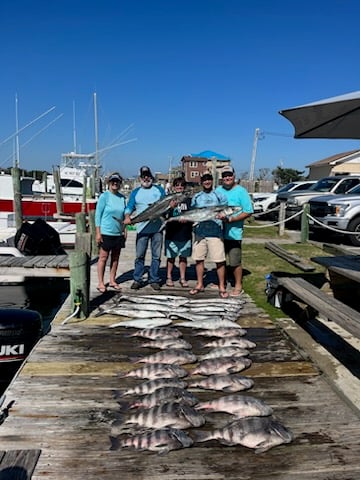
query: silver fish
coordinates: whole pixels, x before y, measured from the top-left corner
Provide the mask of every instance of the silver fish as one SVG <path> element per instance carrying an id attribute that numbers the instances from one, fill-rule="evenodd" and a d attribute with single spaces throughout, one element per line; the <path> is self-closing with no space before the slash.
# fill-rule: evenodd
<path id="1" fill-rule="evenodd" d="M 146 381 L 132 388 L 130 388 L 123 393 L 122 396 L 135 395 L 133 394 L 143 395 L 150 394 L 154 392 L 160 388 L 167 387 L 172 387 L 183 388 L 183 389 L 187 387 L 187 383 L 182 380 L 178 378 L 158 378 L 160 379 L 150 380 Z"/>
<path id="2" fill-rule="evenodd" d="M 150 380 L 160 378 L 182 378 L 188 375 L 187 371 L 180 366 L 175 364 L 156 363 L 158 364 L 148 364 L 144 366 L 137 369 L 132 370 L 124 374 L 123 377 L 127 377 L 146 378 Z"/>
<path id="3" fill-rule="evenodd" d="M 160 311 L 161 312 L 167 312 L 172 308 L 167 305 L 159 303 L 143 303 L 141 304 L 137 303 L 125 302 L 121 302 L 117 304 L 117 306 L 112 308 L 116 308 L 116 310 L 120 312 L 122 309 L 127 310 L 141 311 L 154 312 Z M 186 311 L 188 310 L 180 306 L 176 308 L 181 312 L 182 311 Z"/>
<path id="4" fill-rule="evenodd" d="M 192 345 L 190 343 L 183 339 L 179 338 L 166 338 L 164 339 L 155 340 L 153 341 L 144 343 L 142 346 L 144 347 L 151 348 L 157 348 L 162 350 L 165 349 L 184 349 L 188 350 L 192 349 Z"/>
<path id="5" fill-rule="evenodd" d="M 206 354 L 199 356 L 199 360 L 203 360 L 215 358 L 230 357 L 243 357 L 248 356 L 250 352 L 248 350 L 235 346 L 232 346 L 228 347 L 218 347 L 211 350 Z"/>
<path id="6" fill-rule="evenodd" d="M 226 327 L 222 327 L 215 330 L 216 329 L 207 329 L 196 332 L 193 335 L 208 337 L 229 338 L 241 336 L 243 336 L 247 334 L 247 330 L 242 328 Z"/>
<path id="7" fill-rule="evenodd" d="M 155 340 L 161 339 L 178 338 L 182 337 L 182 333 L 178 329 L 174 328 L 158 328 L 149 328 L 143 329 L 139 331 L 134 332 L 128 335 L 130 337 L 141 337 Z"/>
<path id="8" fill-rule="evenodd" d="M 96 317 L 104 314 L 108 314 L 131 318 L 150 318 L 150 316 L 160 318 L 164 318 L 167 316 L 163 312 L 155 311 L 151 312 L 151 314 L 146 310 L 137 310 L 129 309 L 114 307 L 99 307 L 99 311 L 96 315 Z"/>
<path id="9" fill-rule="evenodd" d="M 181 430 L 172 428 L 165 428 L 163 429 L 159 429 L 138 434 L 119 439 L 112 439 L 113 444 L 111 448 L 113 450 L 120 448 L 131 448 L 142 451 L 146 450 L 158 452 L 160 454 L 165 454 L 171 451 L 189 447 L 193 444 L 193 440 L 189 437 L 187 433 Z"/>
<path id="10" fill-rule="evenodd" d="M 218 318 L 209 318 L 205 320 L 188 321 L 180 322 L 175 325 L 180 326 L 191 328 L 204 329 L 216 329 L 224 327 L 230 327 L 234 328 L 241 329 L 241 326 L 236 323 L 229 320 Z"/>
<path id="11" fill-rule="evenodd" d="M 156 363 L 175 364 L 179 365 L 182 364 L 187 364 L 196 362 L 197 358 L 194 354 L 186 350 L 180 349 L 166 349 L 168 350 L 158 352 L 142 358 L 135 363 L 145 363 L 152 364 Z"/>
<path id="12" fill-rule="evenodd" d="M 222 358 L 209 359 L 199 362 L 198 364 L 191 373 L 192 375 L 197 374 L 203 375 L 224 374 L 237 373 L 251 366 L 252 363 L 250 359 L 246 357 L 226 357 Z"/>
<path id="13" fill-rule="evenodd" d="M 215 219 L 219 213 L 223 213 L 226 215 L 230 215 L 239 213 L 243 210 L 241 208 L 229 207 L 219 205 L 217 206 L 201 208 L 195 208 L 184 213 L 178 216 L 169 218 L 164 222 L 166 223 L 174 221 L 180 221 L 201 222 Z"/>
<path id="14" fill-rule="evenodd" d="M 199 388 L 207 390 L 214 390 L 228 392 L 236 392 L 249 389 L 254 385 L 254 381 L 247 377 L 239 375 L 233 374 L 235 375 L 222 374 L 224 375 L 211 375 L 207 377 L 197 380 L 193 380 L 188 384 L 189 388 Z"/>
<path id="15" fill-rule="evenodd" d="M 154 393 L 144 395 L 130 404 L 130 408 L 149 408 L 167 402 L 178 402 L 193 406 L 198 403 L 198 399 L 190 392 L 182 388 L 170 386 L 166 386 L 158 389 L 153 392 Z"/>
<path id="16" fill-rule="evenodd" d="M 124 320 L 110 325 L 109 328 L 123 327 L 130 328 L 138 328 L 142 329 L 147 328 L 152 328 L 169 325 L 172 323 L 172 320 L 167 318 L 138 318 L 130 320 Z"/>
<path id="17" fill-rule="evenodd" d="M 239 418 L 257 416 L 267 416 L 273 414 L 273 409 L 261 400 L 250 396 L 239 394 L 235 394 L 231 395 L 225 396 L 216 399 L 198 403 L 195 408 L 200 410 L 204 410 L 229 413 Z"/>
<path id="18" fill-rule="evenodd" d="M 248 448 L 255 449 L 255 453 L 262 453 L 278 445 L 291 442 L 294 437 L 291 431 L 277 421 L 270 417 L 249 417 L 239 419 L 219 429 L 214 430 L 210 432 L 202 432 L 198 431 L 194 433 L 196 443 L 215 439 L 219 440 L 222 444 L 229 445 L 234 445 L 239 444 Z"/>
<path id="19" fill-rule="evenodd" d="M 184 199 L 188 197 L 189 193 L 173 193 L 175 194 L 168 195 L 162 198 L 155 202 L 140 213 L 131 215 L 132 225 L 140 222 L 147 221 L 155 220 L 162 217 L 169 208 L 171 201 L 175 200 L 180 204 Z"/>
<path id="20" fill-rule="evenodd" d="M 127 424 L 136 425 L 148 428 L 162 428 L 167 427 L 180 428 L 199 427 L 205 423 L 205 419 L 203 415 L 188 405 L 175 402 L 170 402 L 137 412 L 126 419 L 120 419 L 114 422 L 111 429 L 111 434 L 114 435 L 121 434 L 125 429 Z"/>
<path id="21" fill-rule="evenodd" d="M 180 306 L 185 305 L 189 303 L 189 299 L 185 297 L 178 296 L 162 295 L 154 295 L 156 296 L 144 295 L 140 296 L 140 295 L 133 296 L 127 295 L 122 295 L 119 297 L 113 297 L 119 302 L 129 302 L 137 304 L 151 303 L 156 304 L 162 304 L 166 303 L 169 306 Z"/>
<path id="22" fill-rule="evenodd" d="M 234 336 L 235 337 L 225 337 L 214 340 L 205 344 L 204 347 L 212 348 L 237 346 L 241 348 L 251 349 L 256 347 L 256 343 L 253 342 L 247 339 L 242 337 L 238 337 Z"/>

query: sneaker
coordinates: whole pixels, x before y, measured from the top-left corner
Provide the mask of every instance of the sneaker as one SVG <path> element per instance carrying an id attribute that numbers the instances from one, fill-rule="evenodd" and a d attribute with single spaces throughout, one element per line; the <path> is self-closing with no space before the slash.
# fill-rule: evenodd
<path id="1" fill-rule="evenodd" d="M 150 284 L 153 290 L 158 291 L 162 288 L 160 287 L 159 283 L 152 283 Z"/>
<path id="2" fill-rule="evenodd" d="M 134 281 L 131 286 L 130 288 L 136 290 L 140 289 L 141 288 L 141 284 L 139 282 L 135 281 Z"/>

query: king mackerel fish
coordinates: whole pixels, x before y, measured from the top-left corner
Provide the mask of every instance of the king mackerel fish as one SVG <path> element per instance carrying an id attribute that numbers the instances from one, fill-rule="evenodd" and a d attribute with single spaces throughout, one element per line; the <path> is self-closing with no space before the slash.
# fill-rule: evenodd
<path id="1" fill-rule="evenodd" d="M 138 214 L 131 216 L 131 220 L 132 224 L 133 224 L 145 221 L 150 221 L 155 220 L 162 217 L 169 208 L 171 200 L 175 200 L 180 204 L 184 199 L 188 197 L 188 193 L 176 193 L 174 194 L 168 195 L 161 199 L 157 201 L 151 205 L 143 211 Z"/>
<path id="2" fill-rule="evenodd" d="M 186 212 L 181 215 L 167 219 L 165 223 L 173 221 L 190 221 L 195 223 L 215 219 L 219 213 L 223 213 L 226 215 L 231 215 L 240 213 L 243 210 L 240 208 L 230 207 L 224 206 L 219 206 L 200 208 L 193 209 Z"/>

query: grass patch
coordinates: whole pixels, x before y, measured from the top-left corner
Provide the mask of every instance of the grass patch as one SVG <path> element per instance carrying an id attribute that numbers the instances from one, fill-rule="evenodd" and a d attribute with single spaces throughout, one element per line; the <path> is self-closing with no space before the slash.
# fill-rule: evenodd
<path id="1" fill-rule="evenodd" d="M 243 282 L 245 291 L 249 294 L 259 308 L 261 308 L 267 312 L 272 319 L 280 318 L 284 316 L 282 310 L 274 307 L 267 302 L 267 297 L 265 293 L 266 283 L 265 276 L 274 271 L 295 274 L 304 275 L 308 280 L 312 273 L 304 272 L 276 255 L 269 250 L 265 248 L 264 243 L 243 243 L 243 252 L 242 256 L 243 260 L 244 278 Z M 314 256 L 323 256 L 324 252 L 321 248 L 310 244 L 282 244 L 281 247 L 288 251 L 297 255 L 307 261 Z M 314 279 L 325 272 L 325 268 L 319 265 L 314 264 Z M 269 241 L 274 240 L 269 237 Z M 246 230 L 246 239 L 248 236 Z"/>

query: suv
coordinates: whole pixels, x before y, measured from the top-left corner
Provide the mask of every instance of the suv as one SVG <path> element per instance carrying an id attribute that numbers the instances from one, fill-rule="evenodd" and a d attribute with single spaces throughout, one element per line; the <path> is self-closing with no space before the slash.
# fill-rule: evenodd
<path id="1" fill-rule="evenodd" d="M 350 242 L 355 246 L 360 246 L 360 184 L 343 195 L 328 195 L 321 197 L 315 197 L 309 201 L 311 217 L 327 226 L 331 227 L 337 230 L 342 230 L 350 232 L 359 232 L 359 235 L 349 235 Z M 309 221 L 309 226 L 312 231 L 330 231 L 326 229 L 310 218 Z"/>
<path id="2" fill-rule="evenodd" d="M 344 194 L 360 183 L 360 176 L 341 175 L 337 176 L 331 176 L 320 179 L 305 192 L 298 192 L 290 193 L 286 202 L 286 218 L 290 217 L 301 211 L 306 203 L 308 203 L 311 198 L 318 196 L 323 196 L 331 193 L 336 194 Z M 300 217 L 299 215 L 293 220 L 300 221 Z"/>
<path id="3" fill-rule="evenodd" d="M 253 194 L 253 201 L 254 213 L 262 213 L 274 208 L 278 205 L 278 195 L 281 193 L 286 194 L 284 193 L 295 191 L 308 189 L 312 184 L 316 183 L 316 181 L 294 181 L 296 182 L 291 182 L 279 188 L 276 192 L 268 193 L 259 193 Z"/>

